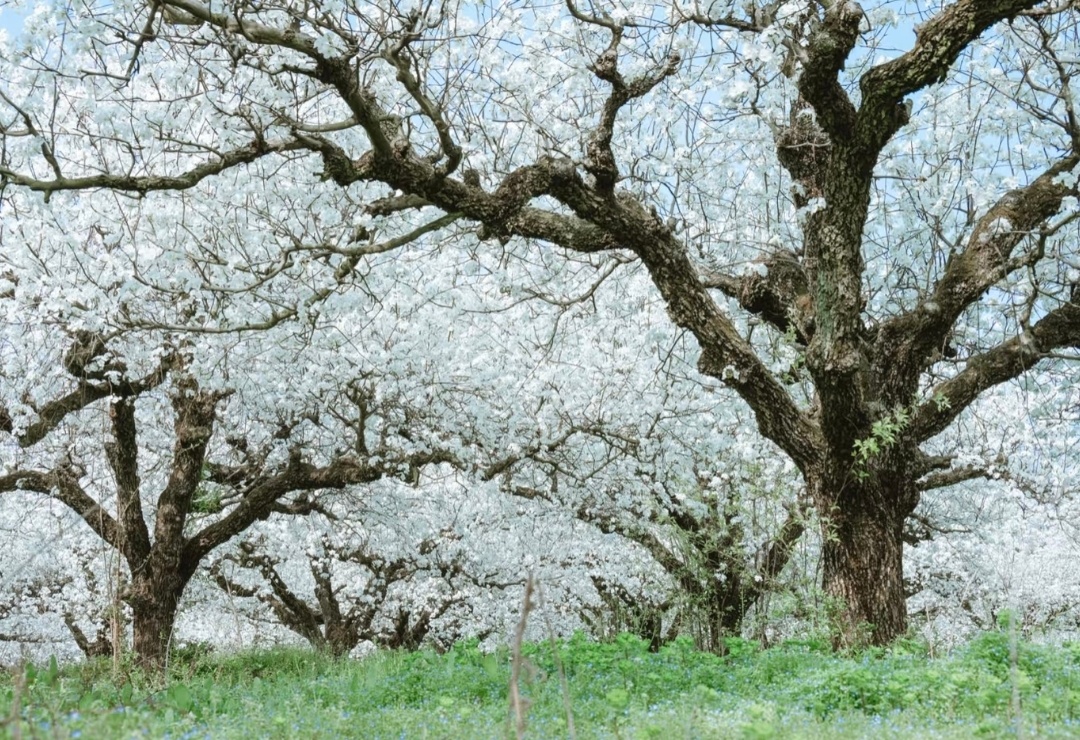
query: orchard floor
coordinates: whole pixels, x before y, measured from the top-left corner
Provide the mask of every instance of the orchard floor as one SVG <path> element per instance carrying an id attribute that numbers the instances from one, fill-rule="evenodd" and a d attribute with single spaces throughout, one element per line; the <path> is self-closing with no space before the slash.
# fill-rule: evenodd
<path id="1" fill-rule="evenodd" d="M 732 639 L 725 657 L 695 651 L 689 642 L 679 641 L 654 654 L 638 639 L 625 636 L 605 645 L 578 638 L 559 644 L 557 661 L 551 643 L 526 646 L 519 685 L 527 704 L 525 738 L 571 737 L 568 706 L 577 738 L 823 738 L 1080 738 L 1080 643 L 1053 647 L 1022 643 L 1012 651 L 1007 634 L 988 633 L 946 657 L 931 658 L 914 643 L 847 656 L 832 655 L 816 642 L 792 643 L 764 651 L 747 642 Z M 65 667 L 28 665 L 0 679 L 0 736 L 30 738 L 436 738 L 515 738 L 516 730 L 508 721 L 509 653 L 485 654 L 467 645 L 440 656 L 431 652 L 380 654 L 361 661 L 336 660 L 309 652 L 285 650 L 218 656 L 177 656 L 167 680 L 151 681 L 129 673 L 117 681 L 108 662 Z"/>

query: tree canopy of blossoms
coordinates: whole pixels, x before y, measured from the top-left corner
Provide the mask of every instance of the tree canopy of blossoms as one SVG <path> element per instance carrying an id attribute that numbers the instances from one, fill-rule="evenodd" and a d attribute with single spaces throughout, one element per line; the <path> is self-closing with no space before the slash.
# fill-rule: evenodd
<path id="1" fill-rule="evenodd" d="M 1003 475 L 1061 494 L 1069 463 L 1062 458 L 1030 475 L 1022 468 L 1049 428 L 1071 450 L 1080 328 L 1077 185 L 1080 133 L 1073 102 L 1078 12 L 1071 2 L 957 0 L 942 4 L 846 1 L 730 3 L 213 2 L 36 3 L 0 74 L 4 249 L 0 269 L 5 348 L 0 423 L 14 458 L 0 478 L 0 490 L 35 492 L 64 504 L 127 561 L 138 651 L 158 661 L 181 594 L 206 556 L 269 515 L 313 513 L 319 490 L 369 485 L 388 478 L 422 483 L 426 470 L 446 465 L 510 495 L 572 506 L 601 529 L 625 535 L 662 562 L 672 543 L 650 524 L 675 523 L 717 575 L 751 574 L 736 589 L 707 588 L 718 619 L 759 597 L 755 584 L 780 573 L 811 509 L 820 523 L 822 588 L 837 606 L 836 643 L 887 642 L 906 631 L 905 525 L 928 492 Z M 752 458 L 763 475 L 798 477 L 761 541 L 745 543 L 720 467 Z M 1018 433 L 984 402 L 1019 386 L 1033 432 Z M 209 486 L 223 504 L 191 515 Z"/>

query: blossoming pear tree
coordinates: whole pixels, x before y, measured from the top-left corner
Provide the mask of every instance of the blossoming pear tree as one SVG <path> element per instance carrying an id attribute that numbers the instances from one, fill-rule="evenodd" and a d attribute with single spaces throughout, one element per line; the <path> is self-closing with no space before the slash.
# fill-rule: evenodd
<path id="1" fill-rule="evenodd" d="M 562 616 L 560 632 L 580 625 L 571 594 L 590 594 L 598 582 L 635 602 L 660 587 L 655 573 L 646 579 L 651 556 L 688 592 L 711 604 L 705 629 L 733 630 L 768 584 L 751 577 L 779 522 L 762 509 L 750 526 L 732 526 L 737 510 L 724 487 L 739 463 L 718 422 L 734 427 L 712 388 L 684 381 L 686 344 L 670 331 L 655 302 L 622 303 L 645 285 L 640 274 L 615 272 L 622 262 L 587 261 L 559 276 L 515 261 L 500 270 L 498 260 L 461 260 L 435 243 L 400 244 L 392 259 L 368 255 L 364 290 L 319 287 L 299 300 L 287 284 L 274 299 L 279 308 L 317 296 L 302 319 L 262 321 L 256 332 L 224 331 L 233 316 L 256 315 L 279 287 L 267 279 L 260 293 L 205 281 L 210 262 L 258 249 L 258 231 L 246 243 L 211 233 L 195 243 L 170 236 L 197 223 L 152 195 L 119 211 L 102 193 L 84 193 L 73 200 L 83 207 L 55 211 L 13 195 L 4 259 L 11 287 L 4 300 L 3 444 L 3 503 L 14 518 L 51 500 L 77 514 L 78 523 L 57 521 L 58 539 L 26 522 L 19 535 L 28 541 L 4 586 L 16 596 L 29 562 L 89 548 L 95 536 L 111 549 L 129 535 L 194 555 L 159 560 L 153 575 L 136 549 L 118 569 L 84 557 L 75 567 L 30 568 L 41 583 L 65 584 L 64 592 L 21 604 L 23 612 L 50 609 L 94 653 L 125 639 L 114 618 L 119 604 L 132 608 L 136 651 L 147 664 L 163 661 L 174 635 L 191 631 L 177 619 L 195 579 L 225 577 L 218 556 L 252 565 L 286 561 L 291 574 L 331 536 L 334 550 L 410 563 L 417 555 L 401 551 L 409 537 L 357 543 L 344 536 L 360 527 L 370 504 L 341 508 L 324 528 L 289 527 L 289 537 L 265 535 L 262 519 L 326 513 L 324 488 L 360 484 L 348 500 L 364 502 L 380 474 L 398 480 L 435 511 L 448 499 L 423 470 L 425 464 L 449 465 L 477 497 L 500 495 L 522 508 L 511 531 L 537 533 L 536 511 L 552 507 L 568 516 L 563 545 L 538 560 L 511 556 L 495 524 L 452 529 L 469 549 L 471 587 L 434 607 L 455 607 L 456 632 L 442 623 L 433 638 L 442 641 L 512 623 L 518 598 L 491 599 L 479 584 L 510 583 L 535 570 Z M 199 451 L 176 435 L 177 411 L 202 396 L 216 399 L 212 421 L 196 427 L 211 436 L 198 464 L 184 463 L 186 492 L 164 511 L 161 502 L 179 452 Z M 311 476 L 309 496 L 287 485 L 257 503 L 258 481 L 286 472 L 297 460 L 319 467 L 371 463 L 372 480 Z M 628 318 L 654 327 L 648 342 L 621 343 L 612 329 Z M 418 289 L 399 278 L 402 264 L 413 261 L 444 276 Z M 74 589 L 71 572 L 100 569 L 108 589 Z M 583 522 L 609 533 L 583 552 Z M 248 581 L 231 590 L 230 597 L 269 595 Z M 202 530 L 219 532 L 208 551 L 192 551 Z M 396 593 L 384 603 L 370 603 L 378 614 L 412 597 Z M 771 583 L 787 556 L 761 564 Z M 216 224 L 243 205 L 223 199 Z M 232 549 L 233 540 L 253 526 L 246 551 Z M 157 532 L 164 513 L 184 525 Z M 338 287 L 335 267 L 314 273 Z M 784 552 L 801 529 L 783 528 Z M 168 624 L 155 626 L 145 615 L 153 607 Z M 621 289 L 595 297 L 598 281 Z M 116 513 L 138 508 L 144 524 Z M 374 623 L 383 642 L 398 634 Z M 206 612 L 205 589 L 200 587 L 197 612 Z M 126 223 L 149 226 L 125 236 Z M 667 368 L 644 361 L 663 354 Z M 208 574 L 198 569 L 211 561 L 218 569 Z M 522 339 L 522 325 L 539 336 Z"/>
<path id="2" fill-rule="evenodd" d="M 114 203 L 95 233 L 103 240 L 147 241 L 158 262 L 141 279 L 169 298 L 148 309 L 117 294 L 116 324 L 127 329 L 241 332 L 312 319 L 341 294 L 379 295 L 363 281 L 369 259 L 439 233 L 444 251 L 482 251 L 563 271 L 592 256 L 617 269 L 643 270 L 675 326 L 695 338 L 697 371 L 738 395 L 756 427 L 796 468 L 821 523 L 823 588 L 840 604 L 837 643 L 888 642 L 906 630 L 902 527 L 926 491 L 990 475 L 992 467 L 934 446 L 981 397 L 1026 373 L 1054 370 L 1069 385 L 1080 332 L 1075 245 L 1080 132 L 1071 88 L 1077 44 L 1075 5 L 1047 0 L 961 0 L 941 5 L 850 1 L 564 4 L 433 2 L 204 3 L 199 0 L 42 4 L 1 72 L 5 190 L 57 211 L 77 211 L 104 190 Z M 134 376 L 103 359 L 118 424 L 126 425 L 125 397 L 158 386 L 185 350 L 177 345 Z M 206 426 L 226 391 L 181 381 L 174 393 L 177 438 Z M 21 480 L 61 493 L 77 471 L 60 463 Z M 171 238 L 193 245 L 184 258 L 198 267 L 174 276 L 162 243 Z M 398 279 L 421 287 L 429 275 L 417 263 L 402 262 Z M 195 298 L 208 282 L 245 298 L 227 302 Z M 616 332 L 623 347 L 651 329 L 629 321 Z M 222 241 L 244 245 L 238 258 L 217 253 Z M 96 238 L 74 230 L 65 239 Z"/>

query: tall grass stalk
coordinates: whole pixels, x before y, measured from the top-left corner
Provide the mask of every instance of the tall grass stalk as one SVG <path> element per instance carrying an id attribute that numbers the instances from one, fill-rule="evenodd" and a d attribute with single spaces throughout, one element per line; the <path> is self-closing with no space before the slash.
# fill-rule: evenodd
<path id="1" fill-rule="evenodd" d="M 530 613 L 533 607 L 534 578 L 531 572 L 526 581 L 521 615 L 513 638 L 512 649 L 511 674 L 509 688 L 509 701 L 510 713 L 508 717 L 508 722 L 512 722 L 518 740 L 523 740 L 526 727 L 526 717 L 528 709 L 528 700 L 520 694 L 520 678 L 523 661 L 522 654 L 522 644 Z"/>

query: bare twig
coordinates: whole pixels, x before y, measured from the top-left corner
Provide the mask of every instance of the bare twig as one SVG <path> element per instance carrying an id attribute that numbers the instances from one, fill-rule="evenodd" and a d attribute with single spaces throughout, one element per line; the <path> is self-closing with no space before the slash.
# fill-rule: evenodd
<path id="1" fill-rule="evenodd" d="M 529 702 L 527 698 L 521 696 L 519 683 L 523 660 L 521 651 L 524 634 L 527 624 L 529 615 L 535 605 L 533 601 L 534 578 L 531 573 L 526 580 L 521 615 L 513 638 L 512 647 L 511 677 L 510 681 L 509 694 L 510 713 L 508 717 L 508 723 L 512 722 L 518 740 L 523 740 L 526 727 L 526 716 L 529 706 Z"/>

